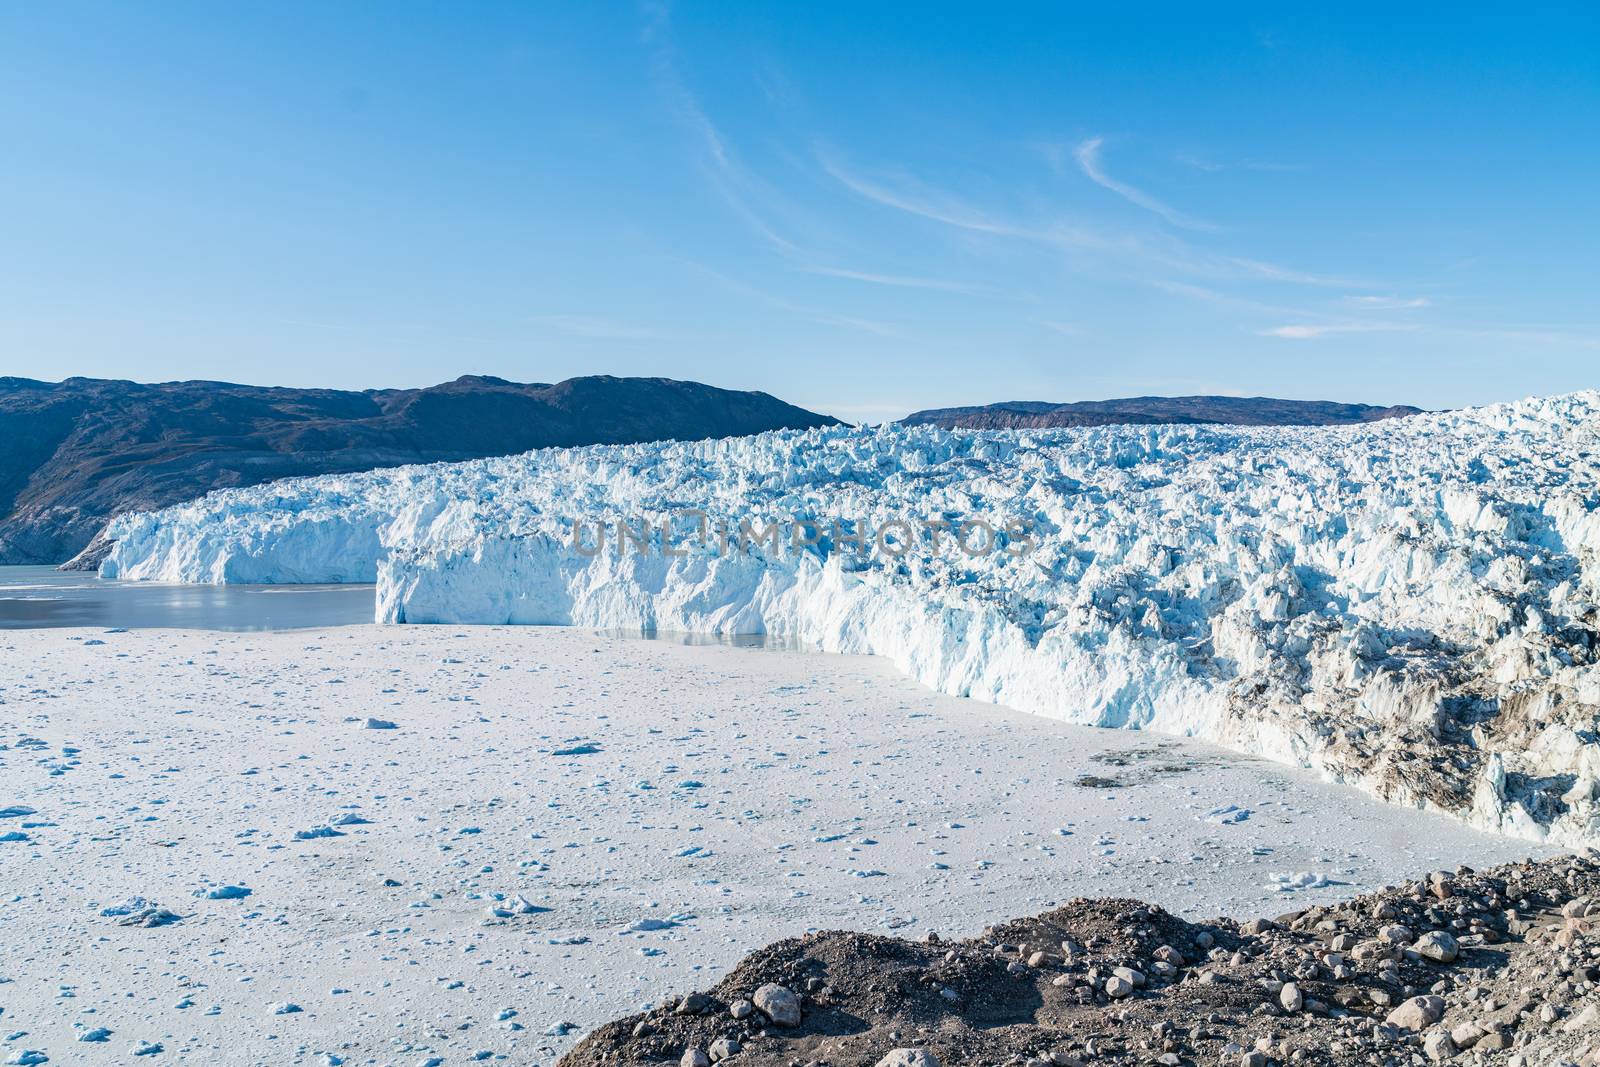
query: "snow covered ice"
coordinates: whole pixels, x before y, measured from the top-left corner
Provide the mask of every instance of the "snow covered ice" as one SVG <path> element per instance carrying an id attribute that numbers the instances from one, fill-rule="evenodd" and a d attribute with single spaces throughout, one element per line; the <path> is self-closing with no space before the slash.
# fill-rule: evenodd
<path id="1" fill-rule="evenodd" d="M 1333 884 L 1295 889 L 1296 905 L 1330 901 L 1392 882 L 1400 872 L 1493 862 L 1549 849 L 1478 832 L 1439 816 L 1397 809 L 1305 773 L 1196 742 L 1084 728 L 929 692 L 880 659 L 637 640 L 563 628 L 366 627 L 261 633 L 135 630 L 90 648 L 69 629 L 0 631 L 0 807 L 30 808 L 31 841 L 0 846 L 0 996 L 5 1034 L 26 1032 L 0 1049 L 39 1051 L 51 1064 L 394 1065 L 488 1061 L 545 1067 L 600 1022 L 708 985 L 725 968 L 766 942 L 818 928 L 967 937 L 1003 917 L 1032 914 L 1085 892 L 1147 899 L 1193 917 L 1284 908 L 1277 872 L 1311 872 Z M 1200 816 L 1231 804 L 1255 813 L 1245 822 L 1217 825 Z M 181 922 L 123 925 L 120 920 L 171 908 Z M 394 731 L 353 729 L 350 717 L 392 717 Z M 606 738 L 595 751 L 558 756 L 583 735 Z M 301 837 L 300 831 L 337 822 L 342 835 Z"/>
<path id="2" fill-rule="evenodd" d="M 929 687 L 1078 723 L 1193 734 L 1358 784 L 1393 802 L 1452 813 L 1481 828 L 1551 841 L 1592 841 L 1600 827 L 1600 748 L 1591 744 L 1600 692 L 1596 664 L 1600 393 L 1588 392 L 1347 428 L 1121 427 L 1043 431 L 950 432 L 924 427 L 840 428 L 709 442 L 544 450 L 516 457 L 274 483 L 117 520 L 104 576 L 194 582 L 376 581 L 379 622 L 568 623 L 609 628 L 780 635 L 833 652 L 880 654 Z M 1025 520 L 1039 542 L 1026 554 L 997 550 L 974 557 L 917 541 L 907 556 L 766 545 L 727 555 L 694 543 L 682 559 L 610 546 L 592 558 L 574 550 L 574 526 L 611 518 L 660 524 L 693 507 L 713 524 L 803 516 L 860 521 L 872 530 L 909 518 Z"/>

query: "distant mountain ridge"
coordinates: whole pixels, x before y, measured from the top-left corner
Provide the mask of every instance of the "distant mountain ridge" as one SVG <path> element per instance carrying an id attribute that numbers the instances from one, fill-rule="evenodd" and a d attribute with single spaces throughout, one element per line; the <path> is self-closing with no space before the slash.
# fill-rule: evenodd
<path id="1" fill-rule="evenodd" d="M 1322 426 L 1361 423 L 1419 414 L 1423 409 L 1407 405 L 1385 406 L 1272 398 L 1198 395 L 1173 397 L 1148 396 L 1110 400 L 1063 403 L 1016 401 L 976 406 L 919 410 L 899 421 L 906 424 L 926 424 L 952 428 L 1029 428 L 1074 427 L 1125 424 L 1173 424 L 1292 425 Z"/>
<path id="2" fill-rule="evenodd" d="M 521 453 L 539 447 L 713 438 L 836 424 L 836 419 L 784 403 L 766 393 L 734 391 L 664 378 L 578 377 L 554 384 L 518 383 L 492 377 L 468 376 L 429 388 L 355 391 L 261 387 L 203 380 L 148 384 L 76 377 L 56 383 L 0 376 L 0 564 L 58 564 L 80 553 L 116 513 L 169 506 L 223 487 L 252 485 L 281 478 Z"/>

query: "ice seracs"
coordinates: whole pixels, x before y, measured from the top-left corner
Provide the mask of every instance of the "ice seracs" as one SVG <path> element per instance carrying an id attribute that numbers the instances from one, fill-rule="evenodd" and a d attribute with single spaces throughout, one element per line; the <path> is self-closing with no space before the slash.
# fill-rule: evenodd
<path id="1" fill-rule="evenodd" d="M 1395 802 L 1456 813 L 1482 828 L 1565 841 L 1592 840 L 1600 829 L 1596 553 L 1600 551 L 1600 393 L 1586 392 L 1351 428 L 1120 427 L 1045 431 L 950 432 L 926 427 L 839 428 L 710 442 L 546 450 L 516 457 L 272 483 L 116 521 L 105 576 L 190 581 L 377 581 L 377 618 L 390 622 L 523 623 L 779 635 L 832 651 L 880 654 L 931 687 L 1081 723 L 1192 733 L 1364 786 Z"/>

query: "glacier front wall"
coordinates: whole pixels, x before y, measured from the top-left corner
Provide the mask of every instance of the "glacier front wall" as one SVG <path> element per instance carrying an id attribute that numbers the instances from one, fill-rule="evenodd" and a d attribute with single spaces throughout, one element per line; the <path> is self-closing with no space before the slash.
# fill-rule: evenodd
<path id="1" fill-rule="evenodd" d="M 1591 841 L 1600 827 L 1596 580 L 1600 536 L 1600 393 L 1587 393 L 1331 430 L 1145 427 L 971 433 L 923 427 L 782 432 L 728 441 L 547 450 L 509 458 L 273 483 L 117 521 L 105 576 L 186 581 L 376 581 L 380 622 L 568 623 L 605 628 L 784 635 L 830 651 L 883 655 L 928 686 L 1077 722 L 1200 735 L 1362 785 L 1393 801 L 1452 812 L 1478 825 L 1529 836 Z M 968 554 L 918 538 L 904 557 L 832 546 L 757 545 L 747 552 L 691 543 L 682 559 L 611 542 L 592 558 L 577 551 L 601 521 L 662 525 L 690 508 L 732 528 L 798 516 L 880 529 L 894 520 L 1023 521 L 1038 539 L 1031 551 Z"/>

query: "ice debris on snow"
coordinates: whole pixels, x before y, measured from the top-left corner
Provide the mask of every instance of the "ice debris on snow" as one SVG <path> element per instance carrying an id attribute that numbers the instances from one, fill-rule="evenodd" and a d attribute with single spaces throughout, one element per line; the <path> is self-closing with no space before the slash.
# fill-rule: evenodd
<path id="1" fill-rule="evenodd" d="M 1229 825 L 1241 823 L 1248 820 L 1254 812 L 1249 809 L 1243 808 L 1235 804 L 1228 804 L 1211 809 L 1199 818 L 1203 821 L 1223 825 Z"/>
<path id="2" fill-rule="evenodd" d="M 308 829 L 296 831 L 293 836 L 295 840 L 303 841 L 346 836 L 343 832 L 328 824 Z"/>
<path id="3" fill-rule="evenodd" d="M 98 913 L 103 917 L 115 917 L 126 916 L 142 910 L 149 906 L 149 902 L 142 896 L 132 896 L 119 903 L 103 907 Z"/>
<path id="4" fill-rule="evenodd" d="M 1316 872 L 1302 871 L 1290 873 L 1272 873 L 1269 888 L 1284 892 L 1306 889 L 1323 888 L 1333 884 L 1325 875 Z"/>
<path id="5" fill-rule="evenodd" d="M 196 898 L 215 900 L 231 900 L 242 899 L 251 895 L 252 890 L 242 885 L 226 884 L 197 890 L 193 893 Z"/>
<path id="6" fill-rule="evenodd" d="M 118 925 L 134 927 L 156 928 L 182 921 L 182 916 L 140 896 L 133 896 L 120 903 L 103 907 L 99 912 L 100 916 L 116 919 Z"/>
<path id="7" fill-rule="evenodd" d="M 1345 427 L 1138 426 L 977 432 L 921 427 L 842 427 L 714 441 L 543 450 L 512 457 L 276 482 L 114 520 L 103 577 L 201 582 L 377 581 L 377 619 L 389 622 L 554 623 L 630 630 L 769 634 L 837 652 L 881 654 L 930 687 L 1081 723 L 1196 735 L 1363 786 L 1396 803 L 1453 813 L 1484 829 L 1580 842 L 1600 834 L 1600 747 L 1586 743 L 1600 699 L 1600 462 L 1600 391 Z M 843 520 L 877 532 L 897 521 L 1026 523 L 1032 550 L 966 553 L 915 534 L 899 554 L 850 550 L 842 536 L 799 545 L 772 540 L 732 553 L 682 536 L 682 509 L 703 511 L 709 526 Z M 579 524 L 590 547 L 597 522 L 677 522 L 673 556 L 611 543 L 594 556 L 573 549 Z"/>
<path id="8" fill-rule="evenodd" d="M 551 909 L 537 905 L 521 894 L 513 894 L 508 898 L 502 897 L 495 903 L 488 906 L 485 910 L 488 918 L 510 918 L 547 912 Z"/>

